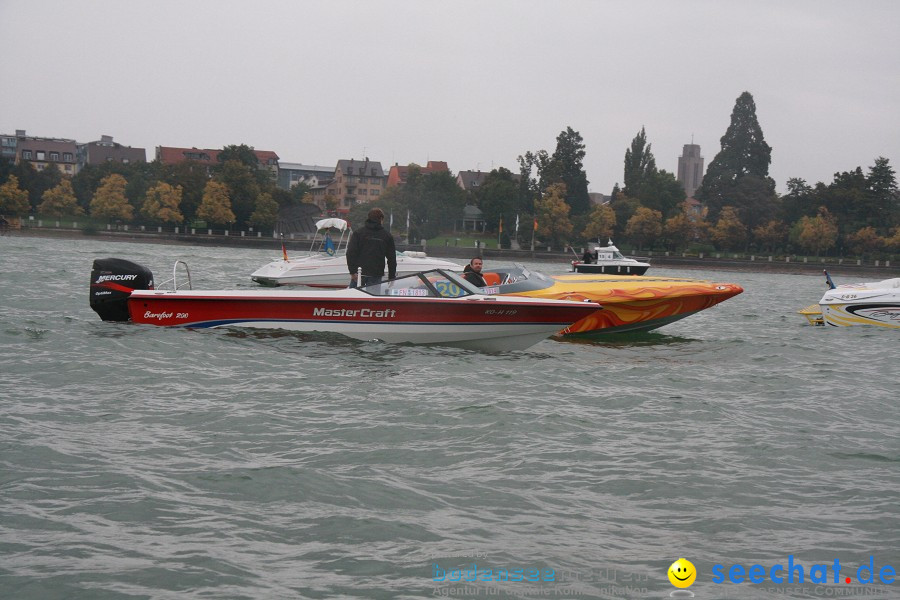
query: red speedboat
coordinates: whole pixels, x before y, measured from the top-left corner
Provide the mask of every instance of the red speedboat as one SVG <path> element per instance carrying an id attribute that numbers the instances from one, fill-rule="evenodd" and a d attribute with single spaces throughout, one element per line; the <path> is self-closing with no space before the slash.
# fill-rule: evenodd
<path id="1" fill-rule="evenodd" d="M 362 340 L 378 339 L 386 342 L 445 345 L 487 351 L 503 351 L 524 349 L 586 317 L 601 307 L 592 302 L 486 295 L 453 272 L 436 269 L 360 288 L 323 291 L 301 291 L 273 289 L 196 291 L 192 289 L 178 289 L 174 281 L 172 290 L 154 289 L 152 272 L 144 266 L 120 259 L 94 260 L 90 296 L 91 307 L 106 321 L 129 321 L 160 326 L 194 328 L 238 327 L 257 328 L 276 328 L 300 331 L 334 332 Z"/>

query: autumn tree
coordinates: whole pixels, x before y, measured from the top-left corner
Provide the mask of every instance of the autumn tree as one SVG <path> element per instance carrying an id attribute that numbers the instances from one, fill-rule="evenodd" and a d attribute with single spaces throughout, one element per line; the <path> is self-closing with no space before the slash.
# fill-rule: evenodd
<path id="1" fill-rule="evenodd" d="M 126 196 L 127 181 L 122 175 L 112 174 L 102 179 L 99 187 L 95 193 L 90 203 L 90 213 L 92 217 L 130 222 L 133 218 L 134 210 Z"/>
<path id="2" fill-rule="evenodd" d="M 331 193 L 327 193 L 323 198 L 324 210 L 330 213 L 336 211 L 339 201 L 337 197 Z"/>
<path id="3" fill-rule="evenodd" d="M 788 228 L 781 220 L 770 220 L 767 224 L 759 225 L 753 229 L 753 235 L 762 250 L 766 248 L 772 252 L 784 243 L 787 238 Z"/>
<path id="4" fill-rule="evenodd" d="M 710 230 L 710 236 L 718 248 L 725 250 L 744 249 L 747 239 L 747 229 L 743 222 L 741 221 L 736 208 L 731 206 L 726 206 L 721 212 L 714 227 Z"/>
<path id="5" fill-rule="evenodd" d="M 4 184 L 0 185 L 0 215 L 21 216 L 27 215 L 30 211 L 31 207 L 29 200 L 28 192 L 19 188 L 19 179 L 14 175 L 10 175 L 8 180 Z"/>
<path id="6" fill-rule="evenodd" d="M 626 226 L 625 233 L 631 240 L 637 243 L 639 250 L 646 243 L 652 244 L 658 239 L 662 232 L 662 214 L 658 211 L 641 206 L 637 209 L 634 214 L 628 221 Z"/>
<path id="7" fill-rule="evenodd" d="M 263 193 L 258 196 L 256 204 L 256 209 L 250 217 L 250 222 L 254 227 L 261 228 L 272 229 L 277 221 L 279 208 L 278 204 L 269 193 Z"/>
<path id="8" fill-rule="evenodd" d="M 676 248 L 685 248 L 693 242 L 700 241 L 705 239 L 708 226 L 701 216 L 688 211 L 687 207 L 682 203 L 680 212 L 666 220 L 663 230 L 670 243 Z"/>
<path id="9" fill-rule="evenodd" d="M 597 239 L 602 242 L 602 238 L 610 239 L 613 235 L 616 224 L 616 214 L 610 204 L 596 205 L 590 213 L 587 225 L 582 234 L 585 239 Z"/>
<path id="10" fill-rule="evenodd" d="M 864 255 L 877 250 L 885 244 L 885 240 L 878 235 L 874 227 L 868 226 L 848 235 L 846 239 L 848 247 L 857 255 Z"/>
<path id="11" fill-rule="evenodd" d="M 49 217 L 80 216 L 84 215 L 84 209 L 78 204 L 70 179 L 62 179 L 57 186 L 45 192 L 42 198 L 43 200 L 38 209 L 41 214 Z"/>
<path id="12" fill-rule="evenodd" d="M 889 250 L 896 251 L 900 251 L 900 227 L 898 227 L 893 230 L 893 235 L 884 239 L 885 247 Z"/>
<path id="13" fill-rule="evenodd" d="M 566 200 L 566 189 L 564 184 L 556 183 L 549 186 L 540 199 L 535 201 L 534 209 L 538 225 L 536 235 L 545 240 L 550 240 L 555 247 L 564 245 L 573 232 L 573 227 L 569 217 L 570 207 Z"/>
<path id="14" fill-rule="evenodd" d="M 231 208 L 231 199 L 229 195 L 227 186 L 223 183 L 215 181 L 209 181 L 204 191 L 203 198 L 197 213 L 197 217 L 217 225 L 225 225 L 235 222 L 235 215 Z"/>
<path id="15" fill-rule="evenodd" d="M 180 186 L 176 187 L 164 182 L 160 182 L 149 189 L 141 209 L 141 215 L 151 221 L 165 223 L 172 223 L 179 224 L 184 221 L 184 217 L 180 210 L 182 199 L 182 190 Z"/>
<path id="16" fill-rule="evenodd" d="M 793 240 L 802 248 L 819 256 L 822 252 L 831 248 L 835 245 L 838 235 L 838 227 L 835 219 L 824 206 L 823 206 L 815 217 L 804 216 L 796 225 L 792 233 Z"/>

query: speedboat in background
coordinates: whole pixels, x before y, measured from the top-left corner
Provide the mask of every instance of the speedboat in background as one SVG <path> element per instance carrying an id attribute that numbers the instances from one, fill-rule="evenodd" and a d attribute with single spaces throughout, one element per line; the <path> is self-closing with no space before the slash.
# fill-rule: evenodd
<path id="1" fill-rule="evenodd" d="M 819 301 L 820 319 L 825 324 L 834 326 L 872 325 L 882 327 L 900 329 L 900 278 L 894 278 L 881 281 L 849 284 L 835 286 L 829 275 L 825 272 L 826 278 L 829 288 Z M 802 313 L 814 307 L 808 307 L 800 311 Z"/>
<path id="2" fill-rule="evenodd" d="M 322 219 L 316 223 L 317 231 L 309 252 L 301 256 L 290 258 L 282 246 L 283 257 L 266 264 L 250 274 L 253 281 L 266 286 L 303 286 L 323 288 L 343 288 L 349 285 L 350 275 L 346 257 L 346 247 L 349 240 L 350 226 L 345 220 L 337 218 Z M 451 261 L 428 257 L 424 252 L 405 251 L 397 253 L 397 276 L 401 277 L 415 273 L 435 269 L 442 269 L 454 272 L 463 272 L 463 267 Z M 341 234 L 336 244 L 332 242 L 331 231 Z"/>
<path id="3" fill-rule="evenodd" d="M 572 262 L 572 271 L 576 273 L 587 274 L 643 275 L 650 267 L 649 263 L 626 257 L 620 252 L 610 239 L 606 247 L 594 246 L 590 251 L 594 258 L 591 262 L 585 262 L 578 260 Z"/>
<path id="4" fill-rule="evenodd" d="M 601 304 L 603 308 L 560 331 L 560 335 L 587 337 L 607 334 L 653 330 L 707 309 L 743 292 L 743 288 L 737 284 L 673 277 L 652 276 L 636 277 L 624 275 L 569 275 L 551 276 L 517 265 L 493 270 L 483 274 L 490 287 L 485 290 L 494 293 L 549 299 L 585 300 Z"/>
<path id="5" fill-rule="evenodd" d="M 599 310 L 600 306 L 594 302 L 486 295 L 452 271 L 434 270 L 355 289 L 325 290 L 271 289 L 198 291 L 179 288 L 173 276 L 172 290 L 154 289 L 152 272 L 144 266 L 121 259 L 95 259 L 91 276 L 90 306 L 105 321 L 123 321 L 167 327 L 198 328 L 240 327 L 338 333 L 360 340 L 380 340 L 393 343 L 432 344 L 486 351 L 504 351 L 525 349 Z M 188 287 L 192 288 L 188 271 Z"/>

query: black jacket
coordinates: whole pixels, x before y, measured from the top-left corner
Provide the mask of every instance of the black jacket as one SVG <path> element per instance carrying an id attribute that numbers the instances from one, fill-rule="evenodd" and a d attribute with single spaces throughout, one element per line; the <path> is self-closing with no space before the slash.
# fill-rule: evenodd
<path id="1" fill-rule="evenodd" d="M 383 277 L 386 263 L 388 268 L 388 278 L 393 279 L 396 275 L 397 262 L 394 240 L 390 233 L 386 231 L 380 223 L 367 219 L 364 227 L 353 232 L 348 243 L 346 255 L 350 274 L 356 274 L 359 267 L 362 267 L 362 275 L 370 277 Z"/>
<path id="2" fill-rule="evenodd" d="M 468 282 L 478 287 L 486 287 L 487 284 L 482 275 L 472 269 L 471 265 L 467 265 L 464 269 L 463 276 Z"/>

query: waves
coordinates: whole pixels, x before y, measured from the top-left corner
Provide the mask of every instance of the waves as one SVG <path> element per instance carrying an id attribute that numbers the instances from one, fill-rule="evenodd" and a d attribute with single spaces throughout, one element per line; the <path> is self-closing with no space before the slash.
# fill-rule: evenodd
<path id="1" fill-rule="evenodd" d="M 581 343 L 546 340 L 527 352 L 493 355 L 451 349 L 411 347 L 288 332 L 184 331 L 100 322 L 87 306 L 87 276 L 95 256 L 118 255 L 167 266 L 188 252 L 196 287 L 237 285 L 271 254 L 265 252 L 50 240 L 36 253 L 29 240 L 1 239 L 3 302 L 0 312 L 0 550 L 4 556 L 0 595 L 15 598 L 424 597 L 434 594 L 433 565 L 544 568 L 577 575 L 582 597 L 603 597 L 612 585 L 637 584 L 661 597 L 671 590 L 664 569 L 682 555 L 701 569 L 694 591 L 717 593 L 707 577 L 711 564 L 774 562 L 791 553 L 809 562 L 840 556 L 842 563 L 865 563 L 870 556 L 899 565 L 896 384 L 897 344 L 885 344 L 892 332 L 811 328 L 794 311 L 819 292 L 819 278 L 746 273 L 745 294 L 654 333 Z M 40 255 L 73 256 L 71 264 L 48 267 Z M 476 589 L 516 594 L 516 583 L 505 582 Z M 750 599 L 754 589 L 734 586 L 728 593 Z"/>

